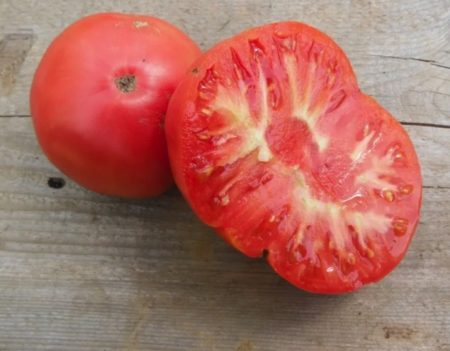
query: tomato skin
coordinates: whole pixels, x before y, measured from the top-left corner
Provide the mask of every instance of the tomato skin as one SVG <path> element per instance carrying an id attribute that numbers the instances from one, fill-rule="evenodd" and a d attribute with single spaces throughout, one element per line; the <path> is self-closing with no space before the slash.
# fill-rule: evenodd
<path id="1" fill-rule="evenodd" d="M 326 35 L 309 26 L 294 22 L 281 22 L 252 29 L 216 45 L 195 62 L 191 70 L 176 89 L 168 108 L 166 126 L 169 155 L 176 183 L 197 215 L 235 248 L 250 257 L 266 256 L 269 263 L 278 274 L 299 288 L 316 293 L 334 294 L 350 292 L 381 279 L 396 267 L 404 256 L 414 234 L 419 220 L 422 191 L 420 166 L 411 141 L 402 126 L 378 103 L 360 91 L 350 63 L 341 49 Z"/>
<path id="2" fill-rule="evenodd" d="M 74 23 L 63 31 L 50 45 L 36 70 L 30 94 L 30 108 L 38 140 L 45 154 L 61 171 L 81 185 L 91 190 L 108 195 L 136 198 L 155 196 L 169 188 L 173 182 L 166 147 L 164 128 L 164 119 L 170 97 L 191 64 L 200 54 L 200 49 L 188 36 L 169 23 L 155 17 L 112 13 L 104 13 L 86 17 Z"/>

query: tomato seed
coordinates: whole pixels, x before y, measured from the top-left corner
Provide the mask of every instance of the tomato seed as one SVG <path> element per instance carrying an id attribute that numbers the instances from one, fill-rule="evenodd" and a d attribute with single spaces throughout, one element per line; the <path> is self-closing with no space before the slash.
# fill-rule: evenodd
<path id="1" fill-rule="evenodd" d="M 202 114 L 207 116 L 211 116 L 213 111 L 210 109 L 206 107 L 204 108 L 202 108 L 201 111 Z"/>
<path id="2" fill-rule="evenodd" d="M 394 231 L 394 234 L 398 236 L 402 236 L 405 234 L 406 234 L 408 227 L 408 220 L 401 218 L 395 218 L 392 223 Z"/>
<path id="3" fill-rule="evenodd" d="M 399 188 L 399 191 L 403 194 L 407 195 L 411 194 L 413 190 L 413 186 L 411 185 L 404 185 Z"/>
<path id="4" fill-rule="evenodd" d="M 210 135 L 209 134 L 205 132 L 200 132 L 202 133 L 197 133 L 196 136 L 198 139 L 204 141 L 204 140 L 208 140 L 210 137 Z"/>
<path id="5" fill-rule="evenodd" d="M 356 259 L 354 255 L 355 254 L 349 253 L 347 258 L 347 262 L 352 265 L 355 265 L 356 261 Z"/>
<path id="6" fill-rule="evenodd" d="M 368 258 L 373 258 L 375 255 L 373 250 L 369 248 L 368 249 L 367 247 L 366 252 Z"/>
<path id="7" fill-rule="evenodd" d="M 334 240 L 330 240 L 329 242 L 329 246 L 328 244 L 330 250 L 334 250 L 336 248 L 336 244 L 335 244 Z"/>
<path id="8" fill-rule="evenodd" d="M 214 203 L 217 205 L 225 206 L 229 204 L 230 200 L 229 195 L 227 194 L 223 195 L 220 195 L 213 198 Z"/>
<path id="9" fill-rule="evenodd" d="M 326 270 L 327 273 L 331 273 L 334 272 L 334 267 L 333 266 L 329 266 Z"/>
<path id="10" fill-rule="evenodd" d="M 390 190 L 385 190 L 382 192 L 382 196 L 386 201 L 390 202 L 393 202 L 395 198 L 394 192 Z"/>
<path id="11" fill-rule="evenodd" d="M 404 158 L 404 154 L 402 153 L 403 152 L 397 151 L 393 156 L 395 160 L 398 160 Z"/>

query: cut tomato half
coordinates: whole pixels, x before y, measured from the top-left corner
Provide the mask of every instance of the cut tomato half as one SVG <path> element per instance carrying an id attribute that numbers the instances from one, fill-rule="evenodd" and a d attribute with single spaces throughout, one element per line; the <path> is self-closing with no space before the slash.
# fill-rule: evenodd
<path id="1" fill-rule="evenodd" d="M 170 103 L 166 123 L 166 131 L 172 167 L 177 184 L 198 216 L 241 252 L 252 257 L 259 257 L 267 253 L 267 259 L 277 273 L 296 286 L 309 291 L 323 293 L 338 293 L 351 291 L 382 278 L 398 264 L 406 252 L 418 222 L 421 200 L 421 179 L 419 163 L 410 139 L 400 124 L 374 100 L 360 92 L 354 73 L 345 54 L 328 36 L 302 23 L 284 22 L 251 29 L 219 44 L 204 54 L 177 89 Z"/>

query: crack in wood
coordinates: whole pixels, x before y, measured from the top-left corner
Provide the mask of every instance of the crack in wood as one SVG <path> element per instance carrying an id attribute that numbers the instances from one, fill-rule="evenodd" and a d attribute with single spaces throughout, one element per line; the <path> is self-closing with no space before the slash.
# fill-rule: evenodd
<path id="1" fill-rule="evenodd" d="M 431 63 L 431 65 L 442 68 L 446 69 L 450 69 L 450 66 L 448 66 L 436 63 Z"/>
<path id="2" fill-rule="evenodd" d="M 435 190 L 440 189 L 450 190 L 450 186 L 441 186 L 439 185 L 435 186 L 427 185 L 423 185 L 422 188 L 425 189 L 431 189 Z"/>
<path id="3" fill-rule="evenodd" d="M 399 60 L 412 61 L 428 63 L 434 66 L 446 69 L 450 69 L 450 66 L 447 66 L 443 64 L 441 64 L 435 60 L 412 57 L 406 57 L 391 55 L 370 54 L 369 55 L 369 56 L 376 57 L 394 59 Z"/>
<path id="4" fill-rule="evenodd" d="M 400 123 L 403 125 L 411 126 L 426 127 L 441 128 L 446 129 L 450 129 L 450 125 L 437 124 L 433 123 L 414 122 L 401 121 Z"/>
<path id="5" fill-rule="evenodd" d="M 390 55 L 373 54 L 369 54 L 370 56 L 383 58 L 387 58 L 401 60 L 411 61 L 426 62 L 424 63 L 439 64 L 434 60 L 430 59 L 426 59 L 411 57 L 406 57 Z"/>
<path id="6" fill-rule="evenodd" d="M 0 115 L 0 118 L 29 118 L 32 116 L 29 114 L 9 114 L 5 115 Z"/>

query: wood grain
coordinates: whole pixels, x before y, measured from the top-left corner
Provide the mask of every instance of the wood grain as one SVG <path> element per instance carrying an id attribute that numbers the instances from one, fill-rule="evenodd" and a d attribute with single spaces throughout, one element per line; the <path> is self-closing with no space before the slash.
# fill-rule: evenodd
<path id="1" fill-rule="evenodd" d="M 2 0 L 0 4 L 0 351 L 65 350 L 227 350 L 248 351 L 271 350 L 345 351 L 358 350 L 394 351 L 415 350 L 450 351 L 450 124 L 450 4 L 449 0 L 355 1 L 294 1 L 220 0 L 158 1 L 83 0 L 75 2 L 60 1 Z M 198 221 L 175 189 L 155 200 L 127 201 L 97 195 L 80 188 L 57 171 L 43 156 L 34 137 L 28 107 L 28 92 L 34 70 L 51 39 L 72 21 L 88 13 L 113 10 L 157 15 L 167 19 L 184 29 L 205 48 L 250 26 L 278 20 L 295 19 L 317 26 L 335 38 L 351 58 L 363 89 L 376 98 L 404 123 L 420 156 L 424 178 L 424 202 L 420 226 L 406 258 L 394 272 L 380 283 L 346 296 L 316 296 L 299 291 L 277 277 L 262 260 L 251 260 L 236 252 Z M 62 177 L 67 182 L 61 189 L 49 188 L 48 177 Z"/>
<path id="2" fill-rule="evenodd" d="M 423 122 L 450 125 L 450 37 L 450 4 L 449 0 L 349 1 L 292 1 L 288 0 L 270 1 L 217 0 L 163 1 L 92 1 L 84 0 L 75 2 L 25 1 L 5 0 L 0 3 L 2 18 L 0 25 L 0 39 L 3 35 L 3 43 L 8 43 L 8 36 L 26 31 L 36 39 L 31 49 L 27 54 L 28 42 L 21 42 L 22 53 L 18 62 L 24 61 L 20 68 L 17 62 L 14 67 L 15 77 L 7 79 L 14 81 L 14 85 L 9 84 L 10 94 L 0 96 L 0 115 L 29 115 L 28 93 L 33 73 L 44 51 L 54 37 L 71 22 L 86 14 L 103 11 L 121 11 L 153 14 L 169 20 L 186 31 L 205 49 L 211 46 L 216 42 L 249 27 L 279 20 L 291 19 L 305 22 L 318 27 L 331 35 L 346 51 L 353 63 L 363 90 L 377 99 L 402 121 Z M 0 45 L 0 67 L 11 65 L 7 50 Z"/>
<path id="3" fill-rule="evenodd" d="M 315 296 L 298 291 L 277 277 L 264 262 L 245 258 L 230 248 L 198 221 L 175 190 L 156 200 L 130 202 L 105 197 L 85 191 L 68 180 L 66 186 L 58 190 L 48 189 L 48 176 L 63 176 L 45 160 L 38 149 L 28 118 L 8 118 L 0 120 L 0 314 L 0 349 L 15 350 L 55 350 L 291 350 L 300 348 L 311 350 L 447 350 L 450 342 L 450 281 L 446 278 L 450 272 L 449 213 L 450 189 L 443 188 L 444 176 L 430 172 L 424 194 L 423 216 L 417 235 L 403 263 L 383 282 L 347 296 Z M 434 140 L 434 155 L 444 155 L 450 143 L 443 136 L 441 141 L 430 133 L 430 128 L 409 127 L 412 137 Z M 450 164 L 448 156 L 434 166 L 448 175 Z"/>

